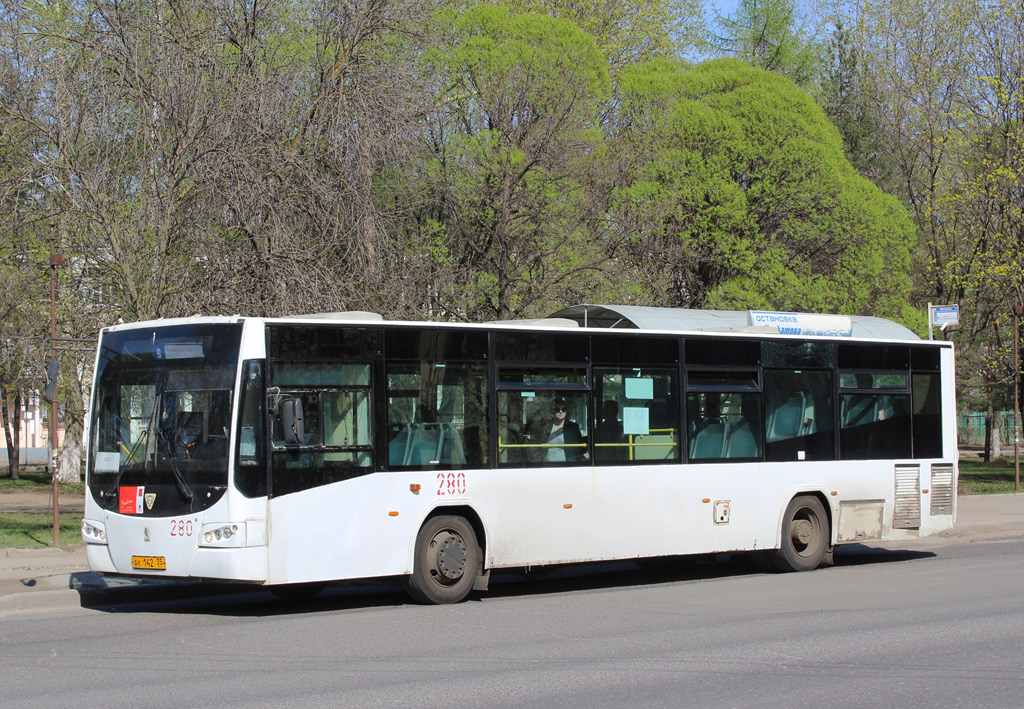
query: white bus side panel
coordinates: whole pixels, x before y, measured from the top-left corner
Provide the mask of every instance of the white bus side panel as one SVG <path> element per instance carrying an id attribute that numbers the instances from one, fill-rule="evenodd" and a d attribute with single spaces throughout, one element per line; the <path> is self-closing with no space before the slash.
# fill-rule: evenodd
<path id="1" fill-rule="evenodd" d="M 952 516 L 930 516 L 928 494 L 921 490 L 921 519 L 919 529 L 894 529 L 894 465 L 893 461 L 799 462 L 795 463 L 495 470 L 465 472 L 465 488 L 453 496 L 435 473 L 379 473 L 270 500 L 268 583 L 284 583 L 397 575 L 412 571 L 414 538 L 422 522 L 435 508 L 471 507 L 480 518 L 486 535 L 485 566 L 493 568 L 680 554 L 692 554 L 778 548 L 784 513 L 791 498 L 802 493 L 822 497 L 831 517 L 833 542 L 842 503 L 881 500 L 880 540 L 914 538 L 950 528 Z M 929 461 L 917 461 L 923 478 L 931 473 Z"/>
<path id="2" fill-rule="evenodd" d="M 408 573 L 411 544 L 425 511 L 425 493 L 410 491 L 410 474 L 376 473 L 343 482 L 272 498 L 268 504 L 269 583 L 296 583 L 324 580 L 364 578 Z"/>

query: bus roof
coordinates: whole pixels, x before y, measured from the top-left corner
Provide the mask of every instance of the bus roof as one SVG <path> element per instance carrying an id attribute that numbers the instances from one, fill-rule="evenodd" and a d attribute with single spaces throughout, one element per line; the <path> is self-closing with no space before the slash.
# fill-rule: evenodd
<path id="1" fill-rule="evenodd" d="M 580 304 L 563 309 L 543 319 L 529 319 L 482 323 L 460 323 L 469 327 L 501 325 L 526 328 L 565 328 L 638 329 L 652 331 L 782 334 L 800 334 L 786 331 L 783 326 L 767 327 L 755 323 L 755 315 L 784 320 L 791 316 L 801 316 L 823 320 L 835 318 L 844 337 L 864 339 L 921 341 L 917 335 L 902 325 L 883 318 L 867 316 L 836 316 L 796 313 L 769 313 L 758 311 L 703 310 L 621 305 Z M 380 322 L 400 325 L 441 326 L 454 324 L 441 322 L 385 321 L 380 315 L 360 312 L 310 314 L 262 319 L 268 322 L 332 321 L 357 323 Z M 238 323 L 248 318 L 236 316 L 197 316 L 120 324 L 104 328 L 103 332 L 142 327 L 167 326 L 206 323 Z M 836 335 L 836 333 L 811 332 L 805 329 L 805 335 Z"/>
<path id="2" fill-rule="evenodd" d="M 762 327 L 751 327 L 751 311 L 735 311 L 683 309 L 641 306 L 581 304 L 558 311 L 549 317 L 570 319 L 585 327 L 653 330 L 735 332 L 767 331 Z M 916 334 L 904 326 L 883 318 L 867 316 L 838 316 L 847 319 L 852 327 L 850 337 L 893 340 L 921 340 Z M 786 315 L 803 315 L 792 313 Z"/>

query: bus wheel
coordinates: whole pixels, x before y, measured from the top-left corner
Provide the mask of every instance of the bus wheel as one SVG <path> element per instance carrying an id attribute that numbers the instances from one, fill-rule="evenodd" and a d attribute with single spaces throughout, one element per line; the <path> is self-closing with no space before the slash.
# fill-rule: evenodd
<path id="1" fill-rule="evenodd" d="M 419 531 L 415 545 L 413 571 L 405 580 L 405 589 L 413 599 L 419 602 L 433 604 L 457 603 L 465 598 L 472 589 L 479 571 L 481 555 L 474 529 L 465 519 L 455 516 L 438 516 L 428 520 Z"/>
<path id="2" fill-rule="evenodd" d="M 829 545 L 829 529 L 828 520 L 824 507 L 818 498 L 813 496 L 797 496 L 789 503 L 784 518 L 782 530 L 781 548 L 775 552 L 773 562 L 780 571 L 806 571 L 816 569 L 822 562 Z"/>

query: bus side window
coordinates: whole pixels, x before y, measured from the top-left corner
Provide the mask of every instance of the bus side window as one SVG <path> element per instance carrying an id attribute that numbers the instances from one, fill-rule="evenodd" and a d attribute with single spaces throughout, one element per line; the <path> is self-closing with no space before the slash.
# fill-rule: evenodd
<path id="1" fill-rule="evenodd" d="M 840 453 L 843 460 L 858 460 L 911 457 L 912 452 L 911 435 L 911 415 L 908 373 L 889 371 L 885 372 L 840 372 Z"/>
<path id="2" fill-rule="evenodd" d="M 387 410 L 388 432 L 387 465 L 393 468 L 432 469 L 436 466 L 457 467 L 468 465 L 485 465 L 487 461 L 486 370 L 485 365 L 433 362 L 387 362 Z"/>
<path id="3" fill-rule="evenodd" d="M 687 397 L 688 409 L 693 427 L 689 444 L 689 456 L 692 460 L 760 459 L 763 427 L 761 413 L 761 395 L 755 392 L 691 392 Z"/>
<path id="4" fill-rule="evenodd" d="M 774 462 L 805 460 L 834 460 L 833 389 L 832 372 L 825 370 L 765 369 L 763 373 L 766 420 L 765 454 L 766 460 Z"/>

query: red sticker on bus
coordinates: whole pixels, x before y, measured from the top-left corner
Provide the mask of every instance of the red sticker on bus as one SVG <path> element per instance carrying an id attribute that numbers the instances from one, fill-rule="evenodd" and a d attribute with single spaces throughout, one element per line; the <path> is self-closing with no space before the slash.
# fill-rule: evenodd
<path id="1" fill-rule="evenodd" d="M 144 490 L 144 486 L 124 486 L 120 488 L 119 503 L 119 513 L 124 514 L 142 514 L 143 510 Z"/>

